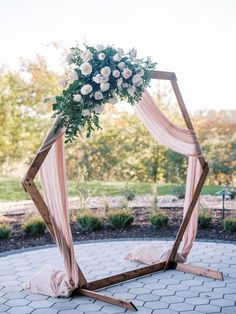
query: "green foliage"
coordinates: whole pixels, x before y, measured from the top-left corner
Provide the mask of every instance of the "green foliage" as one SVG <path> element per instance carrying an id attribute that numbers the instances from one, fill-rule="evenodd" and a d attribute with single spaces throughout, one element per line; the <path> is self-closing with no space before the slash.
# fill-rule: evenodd
<path id="1" fill-rule="evenodd" d="M 84 211 L 86 212 L 80 213 L 77 217 L 77 221 L 79 228 L 83 231 L 92 231 L 99 230 L 102 226 L 102 219 L 96 215 L 92 212 L 88 211 Z"/>
<path id="2" fill-rule="evenodd" d="M 236 232 L 236 218 L 228 218 L 224 219 L 224 229 L 231 232 Z"/>
<path id="3" fill-rule="evenodd" d="M 31 218 L 25 222 L 22 226 L 23 231 L 28 235 L 31 236 L 36 236 L 43 235 L 45 234 L 46 226 L 43 220 L 40 218 L 34 217 L 36 218 Z"/>
<path id="4" fill-rule="evenodd" d="M 0 226 L 0 239 L 9 239 L 11 234 L 11 227 L 7 224 L 5 223 L 1 223 Z"/>
<path id="5" fill-rule="evenodd" d="M 163 212 L 157 212 L 153 214 L 152 214 L 149 219 L 151 223 L 151 224 L 157 228 L 162 228 L 167 226 L 168 224 L 169 219 L 167 215 Z"/>
<path id="6" fill-rule="evenodd" d="M 184 199 L 185 197 L 185 185 L 175 185 L 172 191 L 173 194 L 179 198 L 177 199 Z"/>
<path id="7" fill-rule="evenodd" d="M 136 191 L 132 188 L 127 185 L 126 186 L 124 190 L 123 189 L 123 194 L 126 198 L 129 202 L 130 201 L 134 200 Z"/>
<path id="8" fill-rule="evenodd" d="M 85 48 L 82 50 L 77 47 L 71 48 L 71 52 L 69 56 L 69 64 L 73 64 L 72 78 L 68 79 L 69 84 L 58 97 L 57 95 L 53 104 L 54 117 L 60 115 L 60 121 L 57 125 L 58 128 L 64 127 L 66 132 L 67 142 L 73 142 L 80 131 L 85 128 L 87 129 L 87 137 L 90 137 L 91 133 L 96 129 L 101 129 L 99 115 L 102 109 L 101 106 L 109 102 L 116 103 L 118 98 L 121 100 L 126 100 L 133 105 L 140 100 L 145 87 L 149 86 L 150 78 L 150 70 L 154 69 L 156 64 L 151 62 L 150 58 L 137 59 L 132 53 L 126 53 L 111 46 L 97 48 L 84 44 Z M 114 71 L 118 71 L 118 76 L 114 75 Z M 128 76 L 125 75 L 125 71 L 129 72 Z M 87 70 L 83 71 L 85 65 Z M 136 76 L 137 82 L 133 80 Z M 82 57 L 86 55 L 86 60 Z M 103 55 L 102 59 L 99 55 Z"/>
<path id="9" fill-rule="evenodd" d="M 108 221 L 110 225 L 116 229 L 123 229 L 128 227 L 132 224 L 134 220 L 134 216 L 129 212 L 125 210 L 117 210 L 108 214 Z"/>
<path id="10" fill-rule="evenodd" d="M 203 212 L 202 211 L 199 215 L 198 222 L 199 228 L 202 229 L 206 229 L 210 228 L 211 220 L 212 222 L 212 217 L 209 213 Z"/>

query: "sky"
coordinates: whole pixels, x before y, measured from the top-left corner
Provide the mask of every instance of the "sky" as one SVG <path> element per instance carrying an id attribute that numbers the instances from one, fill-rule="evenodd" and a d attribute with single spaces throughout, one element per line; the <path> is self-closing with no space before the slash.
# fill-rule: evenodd
<path id="1" fill-rule="evenodd" d="M 133 47 L 137 48 L 139 57 L 151 56 L 152 60 L 158 63 L 157 68 L 159 70 L 175 72 L 187 107 L 192 111 L 203 109 L 236 109 L 236 0 L 0 0 L 0 64 L 6 64 L 14 68 L 19 64 L 19 58 L 35 58 L 36 54 L 44 55 L 51 68 L 58 69 L 61 61 L 57 52 L 51 43 L 56 42 L 67 48 L 73 47 L 77 43 L 81 44 L 85 41 L 90 44 L 113 44 L 126 50 Z"/>

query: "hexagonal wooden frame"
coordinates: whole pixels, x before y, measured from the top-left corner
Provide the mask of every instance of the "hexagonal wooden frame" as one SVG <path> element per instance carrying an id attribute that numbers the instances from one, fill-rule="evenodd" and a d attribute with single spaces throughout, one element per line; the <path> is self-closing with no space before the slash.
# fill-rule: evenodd
<path id="1" fill-rule="evenodd" d="M 179 229 L 169 256 L 166 262 L 157 263 L 152 265 L 133 270 L 116 275 L 90 282 L 87 282 L 87 280 L 79 267 L 79 286 L 74 292 L 106 302 L 127 308 L 137 310 L 134 303 L 114 298 L 94 291 L 101 288 L 142 276 L 157 272 L 163 270 L 173 269 L 198 275 L 209 277 L 214 279 L 223 280 L 223 275 L 221 272 L 187 264 L 175 263 L 174 260 L 181 242 L 182 238 L 187 227 L 197 201 L 209 171 L 208 165 L 203 155 L 198 157 L 198 158 L 203 170 L 201 176 L 197 185 L 191 202 Z M 42 145 L 31 164 L 22 182 L 25 191 L 29 193 L 40 214 L 44 220 L 51 235 L 55 239 L 47 205 L 44 201 L 33 180 L 37 174 L 55 140 L 45 147 L 44 145 L 54 133 L 53 127 L 45 139 Z M 193 131 L 194 129 L 178 86 L 176 76 L 174 72 L 152 71 L 151 75 L 151 79 L 166 80 L 170 81 L 187 128 Z M 192 132 L 196 147 L 200 148 L 199 142 L 194 132 Z"/>

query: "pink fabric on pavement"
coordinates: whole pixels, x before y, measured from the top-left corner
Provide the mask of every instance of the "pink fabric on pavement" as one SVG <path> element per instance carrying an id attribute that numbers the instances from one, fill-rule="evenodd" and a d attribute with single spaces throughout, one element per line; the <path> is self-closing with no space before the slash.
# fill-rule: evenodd
<path id="1" fill-rule="evenodd" d="M 194 131 L 192 130 L 180 128 L 171 123 L 165 115 L 161 112 L 152 98 L 147 91 L 145 91 L 140 102 L 135 107 L 135 111 L 154 139 L 165 146 L 183 155 L 189 156 L 188 168 L 187 172 L 186 191 L 184 206 L 184 217 L 192 200 L 196 186 L 202 173 L 202 167 L 197 157 L 201 155 L 200 147 L 195 143 L 193 135 Z M 163 252 L 163 248 L 153 244 L 149 244 L 147 245 L 142 245 L 135 248 L 125 257 L 130 260 L 136 260 L 148 264 L 156 263 L 168 258 L 167 249 Z M 177 254 L 176 259 L 183 262 L 187 257 L 190 251 L 197 233 L 199 205 L 199 199 L 198 199 L 187 228 L 183 237 L 183 245 L 182 252 Z"/>

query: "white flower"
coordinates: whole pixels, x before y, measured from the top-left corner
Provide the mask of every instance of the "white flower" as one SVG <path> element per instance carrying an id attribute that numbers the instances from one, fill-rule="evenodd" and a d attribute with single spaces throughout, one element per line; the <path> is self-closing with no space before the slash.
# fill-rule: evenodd
<path id="1" fill-rule="evenodd" d="M 83 75 L 87 76 L 87 75 L 91 74 L 92 70 L 92 66 L 89 64 L 91 63 L 85 62 L 81 64 L 80 69 Z"/>
<path id="2" fill-rule="evenodd" d="M 102 76 L 107 77 L 109 77 L 111 73 L 111 71 L 110 67 L 106 66 L 107 67 L 103 67 L 101 70 L 101 72 Z"/>
<path id="3" fill-rule="evenodd" d="M 132 86 L 128 88 L 127 91 L 129 94 L 129 95 L 134 96 L 135 90 L 136 90 L 135 86 Z"/>
<path id="4" fill-rule="evenodd" d="M 138 84 L 141 79 L 141 75 L 139 74 L 135 74 L 132 78 L 132 83 L 136 85 Z"/>
<path id="5" fill-rule="evenodd" d="M 81 102 L 82 98 L 83 97 L 79 94 L 75 94 L 73 97 L 73 100 L 76 102 Z"/>
<path id="6" fill-rule="evenodd" d="M 87 85 L 82 86 L 81 90 L 81 94 L 86 95 L 90 93 L 91 93 L 91 92 L 93 89 L 91 85 L 89 84 L 85 84 Z"/>
<path id="7" fill-rule="evenodd" d="M 100 86 L 101 90 L 105 92 L 105 91 L 109 90 L 110 84 L 108 83 L 101 83 Z"/>
<path id="8" fill-rule="evenodd" d="M 71 53 L 67 55 L 66 58 L 66 62 L 69 63 L 70 63 L 73 57 L 73 54 Z"/>
<path id="9" fill-rule="evenodd" d="M 115 105 L 118 101 L 115 97 L 108 99 L 108 102 L 111 104 Z"/>
<path id="10" fill-rule="evenodd" d="M 103 111 L 103 107 L 100 105 L 96 105 L 94 108 L 94 112 L 97 114 L 99 114 Z"/>
<path id="11" fill-rule="evenodd" d="M 88 50 L 85 51 L 80 54 L 82 55 L 80 55 L 83 61 L 86 62 L 91 60 L 93 56 L 91 52 Z"/>
<path id="12" fill-rule="evenodd" d="M 123 73 L 122 71 L 122 76 L 126 79 L 127 79 L 132 75 L 132 71 L 127 68 L 124 68 Z"/>
<path id="13" fill-rule="evenodd" d="M 120 88 L 123 82 L 123 78 L 118 78 L 117 83 L 117 87 Z"/>
<path id="14" fill-rule="evenodd" d="M 125 63 L 124 62 L 120 62 L 118 65 L 118 67 L 121 71 L 122 70 L 125 68 Z"/>
<path id="15" fill-rule="evenodd" d="M 79 131 L 82 132 L 84 128 L 82 127 L 84 126 L 79 125 L 81 126 L 78 126 Z"/>
<path id="16" fill-rule="evenodd" d="M 112 75 L 116 78 L 118 78 L 120 75 L 120 71 L 118 70 L 113 70 Z"/>
<path id="17" fill-rule="evenodd" d="M 114 61 L 119 62 L 121 59 L 120 55 L 118 53 L 114 55 L 113 58 Z"/>
<path id="18" fill-rule="evenodd" d="M 142 77 L 136 84 L 136 86 L 138 86 L 142 85 L 143 81 Z"/>
<path id="19" fill-rule="evenodd" d="M 90 110 L 89 109 L 86 109 L 82 110 L 82 115 L 84 116 L 88 116 L 90 114 Z"/>
<path id="20" fill-rule="evenodd" d="M 107 77 L 101 76 L 100 79 L 100 83 L 105 83 L 109 81 L 109 77 Z"/>
<path id="21" fill-rule="evenodd" d="M 118 48 L 117 50 L 119 55 L 122 56 L 124 55 L 124 52 L 122 48 Z"/>
<path id="22" fill-rule="evenodd" d="M 128 83 L 123 83 L 122 86 L 123 88 L 127 88 L 129 86 Z"/>
<path id="23" fill-rule="evenodd" d="M 101 51 L 106 48 L 102 45 L 96 45 L 95 49 L 96 47 L 96 50 Z"/>
<path id="24" fill-rule="evenodd" d="M 129 55 L 133 58 L 136 58 L 137 54 L 137 50 L 134 48 L 133 48 L 129 51 Z"/>
<path id="25" fill-rule="evenodd" d="M 105 54 L 102 52 L 98 54 L 98 59 L 100 60 L 104 60 L 105 58 Z"/>
<path id="26" fill-rule="evenodd" d="M 98 91 L 96 92 L 95 92 L 94 97 L 96 100 L 100 100 L 104 97 L 103 96 L 102 92 Z"/>
<path id="27" fill-rule="evenodd" d="M 98 74 L 93 77 L 93 81 L 98 84 L 102 83 L 101 82 L 101 74 Z"/>
<path id="28" fill-rule="evenodd" d="M 69 79 L 70 83 L 72 83 L 76 80 L 78 80 L 78 75 L 76 71 L 75 70 L 71 70 L 73 71 L 70 71 L 69 75 Z"/>

